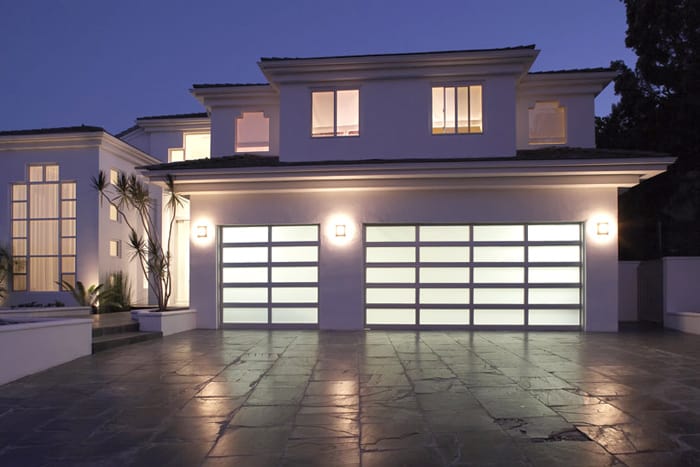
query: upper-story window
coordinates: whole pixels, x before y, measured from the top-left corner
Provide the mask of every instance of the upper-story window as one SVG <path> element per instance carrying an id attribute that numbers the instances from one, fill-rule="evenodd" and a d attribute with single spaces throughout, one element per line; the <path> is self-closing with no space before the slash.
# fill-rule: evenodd
<path id="1" fill-rule="evenodd" d="M 528 109 L 529 123 L 529 144 L 533 145 L 548 144 L 566 144 L 566 109 L 557 101 L 545 101 L 543 102 L 537 102 L 533 107 Z"/>
<path id="2" fill-rule="evenodd" d="M 346 89 L 344 90 L 322 91 L 316 91 L 312 92 L 312 137 L 351 136 L 359 136 L 359 89 Z"/>
<path id="3" fill-rule="evenodd" d="M 12 254 L 16 261 L 13 272 L 13 291 L 58 291 L 61 280 L 75 285 L 76 261 L 76 181 L 60 181 L 58 164 L 34 164 L 28 166 L 28 180 L 12 184 Z"/>
<path id="4" fill-rule="evenodd" d="M 211 137 L 209 133 L 183 133 L 183 146 L 180 148 L 169 148 L 169 161 L 174 162 L 186 160 L 190 160 L 210 158 Z"/>
<path id="5" fill-rule="evenodd" d="M 269 118 L 265 117 L 263 112 L 243 112 L 241 117 L 236 119 L 236 137 L 235 152 L 265 152 L 269 151 Z"/>
<path id="6" fill-rule="evenodd" d="M 466 85 L 462 86 L 437 86 L 432 88 L 432 134 L 456 134 L 483 133 L 482 89 L 482 85 Z"/>

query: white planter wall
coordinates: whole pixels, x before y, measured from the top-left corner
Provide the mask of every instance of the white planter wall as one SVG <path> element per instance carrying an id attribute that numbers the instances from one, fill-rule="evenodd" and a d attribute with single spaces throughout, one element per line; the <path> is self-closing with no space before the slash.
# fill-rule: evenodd
<path id="1" fill-rule="evenodd" d="M 70 361 L 83 356 L 90 355 L 92 350 L 92 319 L 63 319 L 59 320 L 35 319 L 28 321 L 24 318 L 12 318 L 13 321 L 24 321 L 20 324 L 4 325 L 0 326 L 0 385 L 14 380 Z"/>

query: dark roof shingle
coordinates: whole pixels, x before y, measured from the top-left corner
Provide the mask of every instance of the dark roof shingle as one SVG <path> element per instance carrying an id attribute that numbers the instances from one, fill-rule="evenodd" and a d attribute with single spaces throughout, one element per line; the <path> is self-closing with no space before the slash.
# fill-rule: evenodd
<path id="1" fill-rule="evenodd" d="M 104 128 L 96 126 L 81 125 L 79 126 L 57 127 L 50 128 L 30 129 L 16 130 L 0 131 L 0 136 L 8 136 L 12 135 L 16 136 L 23 135 L 58 134 L 63 133 L 71 133 L 106 132 Z"/>

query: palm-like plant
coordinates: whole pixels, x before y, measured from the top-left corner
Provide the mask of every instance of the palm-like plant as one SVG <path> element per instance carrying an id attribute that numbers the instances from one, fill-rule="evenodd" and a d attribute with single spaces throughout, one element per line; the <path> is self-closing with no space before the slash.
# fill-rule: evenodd
<path id="1" fill-rule="evenodd" d="M 103 287 L 103 284 L 95 285 L 96 284 L 91 285 L 86 289 L 83 283 L 78 280 L 75 286 L 64 280 L 59 283 L 62 290 L 67 290 L 73 297 L 80 306 L 90 306 L 95 313 L 97 310 L 97 305 L 100 299 L 100 293 Z"/>
<path id="2" fill-rule="evenodd" d="M 14 262 L 9 248 L 0 246 L 0 303 L 7 297 L 9 290 L 9 281 L 12 275 Z"/>
<path id="3" fill-rule="evenodd" d="M 93 187 L 98 191 L 101 200 L 114 207 L 124 220 L 129 229 L 128 245 L 132 251 L 132 259 L 138 259 L 140 267 L 148 282 L 150 290 L 154 293 L 159 310 L 166 310 L 172 293 L 173 284 L 171 270 L 170 240 L 174 226 L 177 209 L 183 206 L 183 198 L 175 192 L 174 178 L 169 174 L 166 178 L 166 208 L 172 212 L 168 227 L 167 240 L 163 245 L 161 231 L 153 213 L 156 206 L 155 199 L 150 195 L 148 187 L 134 175 L 119 174 L 115 184 L 108 183 L 105 173 L 101 170 L 97 177 L 92 178 Z"/>

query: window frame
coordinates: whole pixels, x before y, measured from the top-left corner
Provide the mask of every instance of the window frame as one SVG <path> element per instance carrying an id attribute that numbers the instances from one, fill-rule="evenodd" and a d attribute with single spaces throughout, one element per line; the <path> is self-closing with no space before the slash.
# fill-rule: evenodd
<path id="1" fill-rule="evenodd" d="M 27 163 L 25 180 L 11 183 L 11 197 L 12 253 L 17 260 L 12 283 L 12 290 L 18 292 L 51 292 L 60 291 L 61 287 L 56 283 L 39 289 L 33 278 L 32 263 L 36 264 L 43 258 L 55 259 L 55 272 L 58 282 L 66 281 L 74 285 L 77 265 L 77 180 L 61 179 L 61 167 L 57 162 Z M 55 253 L 39 252 L 32 252 L 32 224 L 36 222 L 55 222 Z M 31 186 L 55 185 L 56 214 L 47 216 L 35 215 L 32 206 L 34 202 Z M 15 187 L 23 194 L 16 196 Z M 21 249 L 21 253 L 15 250 Z"/>
<path id="2" fill-rule="evenodd" d="M 338 138 L 345 138 L 360 137 L 361 133 L 360 102 L 361 88 L 358 86 L 354 87 L 338 87 L 326 88 L 328 87 L 311 89 L 310 96 L 310 137 L 313 139 Z M 343 91 L 356 91 L 358 95 L 357 116 L 357 134 L 338 134 L 338 93 Z M 314 93 L 325 93 L 328 92 L 333 92 L 333 134 L 314 134 L 313 117 L 313 99 Z"/>
<path id="3" fill-rule="evenodd" d="M 461 135 L 483 135 L 485 131 L 484 91 L 485 85 L 483 82 L 451 82 L 449 83 L 431 83 L 430 88 L 430 131 L 432 136 Z M 436 88 L 443 88 L 443 122 L 447 121 L 444 102 L 444 97 L 445 89 L 450 88 L 454 90 L 455 99 L 454 100 L 454 132 L 445 132 L 443 127 L 443 132 L 435 132 L 435 123 L 433 113 L 433 93 Z M 471 107 L 472 93 L 471 88 L 476 87 L 481 88 L 481 131 L 471 131 Z M 460 131 L 459 118 L 459 100 L 457 97 L 459 94 L 459 88 L 467 88 L 467 119 L 469 123 L 465 131 Z"/>

